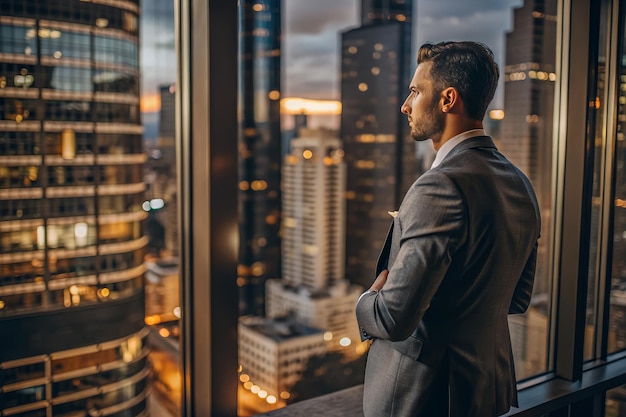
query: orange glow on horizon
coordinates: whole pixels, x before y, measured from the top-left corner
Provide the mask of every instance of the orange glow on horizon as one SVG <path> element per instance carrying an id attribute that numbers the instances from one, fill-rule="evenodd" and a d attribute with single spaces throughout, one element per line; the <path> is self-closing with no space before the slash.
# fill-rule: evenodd
<path id="1" fill-rule="evenodd" d="M 289 98 L 285 98 L 281 100 L 281 113 L 295 115 L 299 114 L 314 115 L 340 115 L 342 107 L 340 101 L 334 100 L 318 100 L 293 97 Z"/>
<path id="2" fill-rule="evenodd" d="M 149 95 L 145 95 L 141 96 L 140 101 L 140 112 L 158 112 L 161 107 L 160 98 L 159 94 L 153 94 Z"/>

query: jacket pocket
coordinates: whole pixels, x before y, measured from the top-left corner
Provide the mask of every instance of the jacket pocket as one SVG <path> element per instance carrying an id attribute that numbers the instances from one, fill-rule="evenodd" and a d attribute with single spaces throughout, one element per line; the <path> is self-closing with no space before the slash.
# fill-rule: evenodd
<path id="1" fill-rule="evenodd" d="M 396 342 L 392 342 L 392 348 L 404 355 L 416 361 L 418 360 L 423 346 L 423 341 L 411 335 L 406 340 Z"/>

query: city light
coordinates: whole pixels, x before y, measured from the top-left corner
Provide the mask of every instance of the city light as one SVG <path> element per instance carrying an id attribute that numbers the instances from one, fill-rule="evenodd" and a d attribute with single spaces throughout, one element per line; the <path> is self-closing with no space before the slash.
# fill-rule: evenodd
<path id="1" fill-rule="evenodd" d="M 493 120 L 503 120 L 505 116 L 505 114 L 504 110 L 498 109 L 494 109 L 490 111 L 489 112 L 489 118 Z"/>
<path id="2" fill-rule="evenodd" d="M 156 210 L 160 209 L 164 207 L 164 200 L 160 198 L 158 198 L 150 200 L 150 207 L 152 210 Z"/>
<path id="3" fill-rule="evenodd" d="M 346 337 L 345 337 L 340 340 L 339 344 L 344 347 L 349 347 L 352 342 L 350 338 Z"/>
<path id="4" fill-rule="evenodd" d="M 341 115 L 341 102 L 336 100 L 319 100 L 299 98 L 285 98 L 281 100 L 281 113 L 295 115 L 299 114 L 316 115 Z"/>

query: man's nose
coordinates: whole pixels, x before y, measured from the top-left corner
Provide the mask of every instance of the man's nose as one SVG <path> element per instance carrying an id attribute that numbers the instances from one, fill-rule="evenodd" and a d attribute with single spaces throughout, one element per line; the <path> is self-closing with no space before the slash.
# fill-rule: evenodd
<path id="1" fill-rule="evenodd" d="M 411 113 L 411 109 L 407 102 L 408 102 L 408 99 L 402 104 L 401 109 L 401 113 L 406 114 L 408 114 L 407 115 Z"/>

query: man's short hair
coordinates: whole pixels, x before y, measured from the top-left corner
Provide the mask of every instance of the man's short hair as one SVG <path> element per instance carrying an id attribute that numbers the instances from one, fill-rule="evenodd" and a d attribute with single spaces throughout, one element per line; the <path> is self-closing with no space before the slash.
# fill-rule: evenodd
<path id="1" fill-rule="evenodd" d="M 499 76 L 499 69 L 492 52 L 486 45 L 476 42 L 464 41 L 466 42 L 456 42 L 426 43 L 419 48 L 417 60 L 418 64 L 425 62 L 432 62 L 431 75 L 434 82 L 434 88 L 437 95 L 446 88 L 453 87 L 457 89 L 463 102 L 468 116 L 477 120 L 483 120 L 487 108 L 494 96 Z"/>

